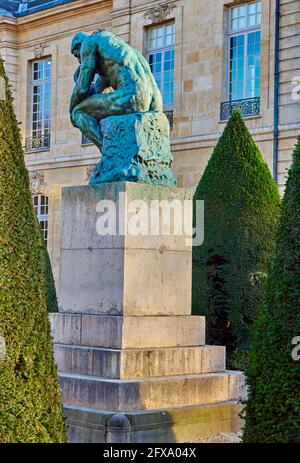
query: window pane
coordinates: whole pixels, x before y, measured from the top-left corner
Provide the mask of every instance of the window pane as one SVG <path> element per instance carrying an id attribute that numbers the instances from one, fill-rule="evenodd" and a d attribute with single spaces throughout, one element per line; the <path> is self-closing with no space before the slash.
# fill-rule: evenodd
<path id="1" fill-rule="evenodd" d="M 256 5 L 257 4 L 253 3 L 249 5 L 249 12 L 250 16 L 251 14 L 255 14 L 256 12 Z"/>
<path id="2" fill-rule="evenodd" d="M 231 8 L 230 13 L 230 30 L 232 31 L 243 30 L 248 27 L 254 27 L 261 24 L 261 1 L 251 2 L 248 4 Z"/>
<path id="3" fill-rule="evenodd" d="M 32 67 L 33 71 L 32 101 L 32 137 L 41 137 L 49 133 L 50 122 L 51 114 L 50 115 L 51 107 L 51 75 L 52 63 L 50 58 L 34 62 Z M 39 147 L 37 144 L 37 150 Z"/>
<path id="4" fill-rule="evenodd" d="M 230 63 L 230 99 L 234 100 L 243 98 L 244 78 L 245 60 L 244 56 L 245 52 L 245 34 L 237 37 L 232 37 L 230 41 L 231 44 L 230 49 L 230 54 L 231 58 Z"/>
<path id="5" fill-rule="evenodd" d="M 166 40 L 165 44 L 168 46 L 173 44 L 173 36 L 168 34 L 167 36 L 166 34 Z"/>
<path id="6" fill-rule="evenodd" d="M 231 30 L 236 30 L 244 28 L 246 25 L 246 14 L 247 10 L 246 6 L 242 6 L 238 7 L 235 7 L 231 9 Z"/>
<path id="7" fill-rule="evenodd" d="M 154 76 L 158 86 L 161 91 L 163 97 L 164 107 L 166 109 L 171 109 L 174 101 L 174 64 L 175 52 L 174 48 L 175 38 L 175 24 L 166 24 L 168 25 L 151 28 L 149 31 L 149 42 L 148 58 L 151 70 Z"/>
<path id="8" fill-rule="evenodd" d="M 253 28 L 259 26 L 261 21 L 261 2 L 248 2 L 250 3 L 237 7 L 231 8 L 230 22 L 231 30 L 243 30 L 243 33 L 237 34 L 230 38 L 229 63 L 229 99 L 233 100 L 256 97 L 260 95 L 260 71 L 261 35 L 260 31 L 247 31 L 247 28 Z"/>
<path id="9" fill-rule="evenodd" d="M 44 237 L 44 240 L 47 241 L 48 235 L 48 197 L 44 195 L 35 195 L 33 198 L 33 205 Z"/>
<path id="10" fill-rule="evenodd" d="M 48 197 L 44 195 L 35 195 L 32 199 L 34 209 L 41 227 L 42 233 L 43 231 L 44 240 L 47 241 L 48 235 Z"/>
<path id="11" fill-rule="evenodd" d="M 254 33 L 248 33 L 247 69 L 247 93 L 246 97 L 251 98 L 256 97 L 260 95 L 260 32 Z"/>
<path id="12" fill-rule="evenodd" d="M 249 18 L 249 22 L 248 20 L 249 26 L 253 26 L 256 25 L 256 15 L 250 15 Z"/>

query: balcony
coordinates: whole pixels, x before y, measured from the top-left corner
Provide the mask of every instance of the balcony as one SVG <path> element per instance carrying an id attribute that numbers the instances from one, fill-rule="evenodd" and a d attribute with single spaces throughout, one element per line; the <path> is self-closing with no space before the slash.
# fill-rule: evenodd
<path id="1" fill-rule="evenodd" d="M 50 148 L 50 133 L 49 135 L 45 135 L 38 137 L 36 137 L 26 138 L 25 145 L 25 152 L 28 153 L 32 152 L 49 150 Z"/>
<path id="2" fill-rule="evenodd" d="M 246 99 L 230 101 L 221 103 L 221 107 L 220 116 L 221 121 L 225 121 L 229 119 L 236 108 L 241 112 L 242 117 L 254 117 L 260 115 L 260 96 L 255 98 Z"/>

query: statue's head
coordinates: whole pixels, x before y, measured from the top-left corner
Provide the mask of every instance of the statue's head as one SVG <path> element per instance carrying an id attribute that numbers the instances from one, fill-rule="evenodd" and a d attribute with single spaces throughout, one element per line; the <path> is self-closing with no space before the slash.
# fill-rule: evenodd
<path id="1" fill-rule="evenodd" d="M 85 40 L 86 36 L 87 35 L 79 31 L 74 37 L 72 41 L 71 47 L 71 51 L 74 56 L 80 61 L 80 54 L 82 42 Z"/>

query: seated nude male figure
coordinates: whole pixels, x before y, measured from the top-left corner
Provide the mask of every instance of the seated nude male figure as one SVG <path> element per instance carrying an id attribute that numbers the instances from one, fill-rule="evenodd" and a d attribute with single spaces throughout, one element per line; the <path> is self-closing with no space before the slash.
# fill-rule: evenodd
<path id="1" fill-rule="evenodd" d="M 72 42 L 72 53 L 79 61 L 80 65 L 74 76 L 75 85 L 71 99 L 70 112 L 72 124 L 77 127 L 101 150 L 103 138 L 99 121 L 105 117 L 128 114 L 137 112 L 162 111 L 162 97 L 151 71 L 149 64 L 140 52 L 132 48 L 121 39 L 109 31 L 102 31 L 89 35 L 81 33 L 76 34 Z M 101 93 L 108 87 L 112 87 L 114 91 L 109 93 Z M 94 89 L 90 86 L 95 81 Z"/>

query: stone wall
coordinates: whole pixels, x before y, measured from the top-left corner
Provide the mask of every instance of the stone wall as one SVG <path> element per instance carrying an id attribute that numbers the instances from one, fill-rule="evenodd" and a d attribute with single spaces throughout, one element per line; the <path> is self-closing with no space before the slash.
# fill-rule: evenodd
<path id="1" fill-rule="evenodd" d="M 280 131 L 278 169 L 278 182 L 282 188 L 285 182 L 291 158 L 291 153 L 295 144 L 295 137 L 299 134 L 300 124 L 300 101 L 293 98 L 293 79 L 298 77 L 297 82 L 300 83 L 300 0 L 281 0 L 281 18 L 280 41 L 280 69 L 279 102 L 280 106 L 279 117 Z"/>

